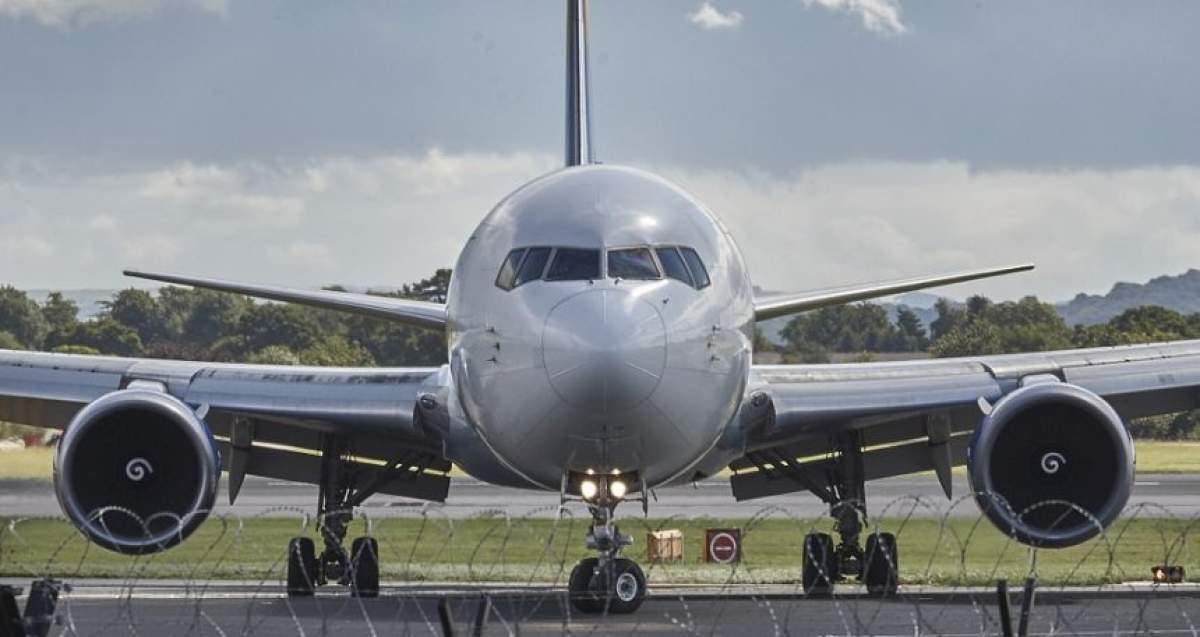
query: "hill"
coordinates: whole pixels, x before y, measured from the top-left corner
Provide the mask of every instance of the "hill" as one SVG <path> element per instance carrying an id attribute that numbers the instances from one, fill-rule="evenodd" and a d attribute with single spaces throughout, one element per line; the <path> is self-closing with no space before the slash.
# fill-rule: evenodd
<path id="1" fill-rule="evenodd" d="M 1057 309 L 1068 325 L 1080 324 L 1089 325 L 1103 323 L 1129 309 L 1146 305 L 1157 305 L 1186 314 L 1200 312 L 1200 270 L 1192 269 L 1177 276 L 1165 275 L 1154 278 L 1143 284 L 1118 281 L 1106 295 L 1095 295 L 1079 294 L 1069 301 L 1057 305 Z"/>

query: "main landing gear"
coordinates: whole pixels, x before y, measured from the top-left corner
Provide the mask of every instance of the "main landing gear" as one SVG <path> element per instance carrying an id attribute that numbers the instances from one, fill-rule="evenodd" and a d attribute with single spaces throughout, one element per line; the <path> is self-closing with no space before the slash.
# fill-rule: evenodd
<path id="1" fill-rule="evenodd" d="M 345 451 L 340 440 L 328 435 L 324 443 L 318 506 L 318 529 L 324 545 L 321 553 L 317 555 L 314 541 L 307 537 L 295 537 L 288 543 L 287 577 L 287 594 L 294 597 L 311 596 L 317 586 L 333 583 L 349 586 L 352 596 L 368 598 L 379 596 L 379 577 L 378 542 L 370 536 L 355 538 L 348 553 L 343 546 L 353 515 L 353 509 L 375 492 L 379 483 L 378 479 L 361 486 L 356 485 L 356 476 L 344 459 Z"/>
<path id="2" fill-rule="evenodd" d="M 625 493 L 626 485 L 620 478 L 613 477 L 607 478 L 584 478 L 582 492 L 592 518 L 592 524 L 587 532 L 586 543 L 588 548 L 599 552 L 599 556 L 582 559 L 572 570 L 568 582 L 569 597 L 573 607 L 583 613 L 600 613 L 623 614 L 635 612 L 646 598 L 646 576 L 635 561 L 620 556 L 621 549 L 632 544 L 632 537 L 621 533 L 613 521 L 616 506 Z"/>
<path id="3" fill-rule="evenodd" d="M 830 514 L 835 522 L 835 529 L 840 541 L 835 545 L 830 533 L 812 533 L 805 536 L 803 547 L 802 586 L 806 595 L 818 596 L 831 594 L 835 583 L 853 577 L 862 581 L 870 594 L 880 596 L 895 595 L 898 585 L 898 555 L 895 535 L 888 533 L 872 533 L 867 535 L 865 549 L 860 543 L 860 537 L 867 521 L 861 445 L 857 435 L 847 434 L 839 439 L 839 446 L 833 467 L 827 474 L 825 488 L 817 494 L 830 505 Z"/>

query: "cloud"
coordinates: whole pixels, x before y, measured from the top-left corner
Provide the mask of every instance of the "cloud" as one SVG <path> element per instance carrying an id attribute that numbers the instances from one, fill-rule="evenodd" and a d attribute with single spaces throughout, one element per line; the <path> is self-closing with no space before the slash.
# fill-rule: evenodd
<path id="1" fill-rule="evenodd" d="M 98 175 L 78 173 L 43 158 L 37 171 L 0 168 L 0 282 L 40 288 L 118 287 L 129 283 L 119 275 L 121 267 L 132 266 L 289 285 L 393 286 L 428 276 L 435 268 L 452 266 L 471 231 L 496 203 L 523 182 L 559 166 L 558 156 L 540 153 L 458 153 L 431 151 L 425 154 L 311 158 L 306 160 L 217 164 L 178 163 L 150 169 Z M 965 162 L 859 162 L 819 165 L 785 174 L 643 165 L 683 185 L 718 214 L 740 244 L 755 283 L 776 290 L 799 290 L 1029 261 L 1039 264 L 1036 272 L 947 288 L 946 293 L 960 298 L 978 292 L 1005 299 L 1033 293 L 1050 300 L 1064 300 L 1079 292 L 1105 292 L 1116 281 L 1139 281 L 1200 266 L 1200 165 L 1154 166 L 1114 170 L 975 170 Z"/>
<path id="2" fill-rule="evenodd" d="M 805 7 L 818 6 L 831 11 L 842 12 L 858 16 L 861 20 L 864 27 L 872 32 L 888 34 L 902 34 L 908 30 L 901 20 L 901 11 L 899 0 L 803 0 Z"/>
<path id="3" fill-rule="evenodd" d="M 66 30 L 102 23 L 119 22 L 144 18 L 164 10 L 181 8 L 226 17 L 228 13 L 228 0 L 0 0 L 0 16 L 17 19 L 30 18 L 47 27 Z"/>
<path id="4" fill-rule="evenodd" d="M 737 28 L 743 21 L 744 17 L 739 11 L 733 10 L 723 13 L 708 2 L 704 2 L 701 6 L 687 16 L 690 22 L 697 25 L 706 30 Z"/>

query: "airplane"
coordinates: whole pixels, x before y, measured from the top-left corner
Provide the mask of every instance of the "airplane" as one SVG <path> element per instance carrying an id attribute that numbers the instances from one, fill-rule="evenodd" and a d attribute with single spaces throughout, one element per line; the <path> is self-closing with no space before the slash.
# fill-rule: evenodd
<path id="1" fill-rule="evenodd" d="M 1048 548 L 1072 546 L 1094 537 L 1113 522 L 1130 497 L 1135 457 L 1125 420 L 1200 407 L 1200 341 L 934 360 L 820 365 L 755 365 L 751 339 L 757 321 L 910 291 L 1030 270 L 1020 265 L 795 293 L 756 294 L 740 249 L 714 213 L 678 186 L 640 169 L 600 163 L 593 157 L 588 64 L 588 0 L 567 0 L 566 166 L 516 188 L 493 209 L 465 241 L 444 304 L 334 291 L 315 291 L 137 271 L 130 276 L 342 311 L 443 331 L 449 348 L 446 364 L 425 368 L 328 368 L 173 361 L 0 350 L 0 420 L 64 430 L 55 455 L 54 485 L 64 513 L 90 541 L 121 554 L 150 554 L 184 542 L 212 510 L 223 470 L 232 504 L 247 474 L 317 484 L 321 551 L 309 537 L 288 542 L 287 594 L 305 597 L 327 583 L 341 583 L 362 598 L 379 595 L 378 545 L 370 536 L 344 544 L 355 508 L 377 492 L 433 501 L 447 499 L 452 465 L 487 483 L 558 493 L 563 503 L 582 501 L 592 515 L 585 544 L 597 554 L 574 565 L 567 585 L 573 606 L 583 612 L 633 613 L 647 597 L 644 571 L 621 551 L 633 542 L 616 524 L 616 507 L 625 500 L 642 502 L 657 487 L 702 480 L 729 470 L 732 495 L 737 501 L 807 491 L 829 505 L 832 532 L 804 536 L 801 572 L 805 594 L 828 594 L 837 583 L 856 578 L 876 595 L 896 593 L 899 549 L 889 533 L 868 533 L 865 481 L 932 470 L 949 498 L 952 467 L 966 465 L 975 500 L 990 522 L 1023 544 Z"/>

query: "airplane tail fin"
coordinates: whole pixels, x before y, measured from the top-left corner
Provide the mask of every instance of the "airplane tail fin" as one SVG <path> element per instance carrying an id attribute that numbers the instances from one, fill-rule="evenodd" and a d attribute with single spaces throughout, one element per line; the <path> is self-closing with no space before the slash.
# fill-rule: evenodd
<path id="1" fill-rule="evenodd" d="M 565 149 L 565 162 L 568 167 L 594 163 L 590 127 L 590 77 L 588 63 L 589 0 L 567 0 L 566 132 Z"/>

